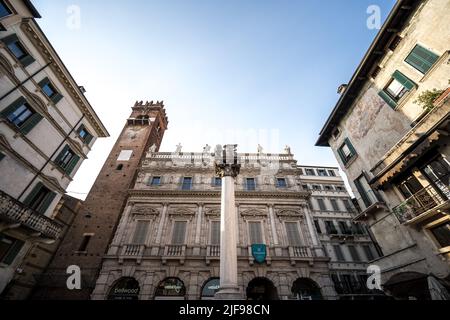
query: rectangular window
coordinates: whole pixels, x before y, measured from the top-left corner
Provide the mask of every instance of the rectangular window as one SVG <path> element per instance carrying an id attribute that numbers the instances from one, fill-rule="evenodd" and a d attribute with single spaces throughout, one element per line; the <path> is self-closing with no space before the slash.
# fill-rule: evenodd
<path id="1" fill-rule="evenodd" d="M 321 190 L 321 186 L 319 185 L 312 185 L 312 189 L 316 191 L 320 191 Z"/>
<path id="2" fill-rule="evenodd" d="M 430 229 L 431 232 L 439 244 L 442 248 L 450 246 L 450 223 L 448 220 L 447 222 L 436 227 Z"/>
<path id="3" fill-rule="evenodd" d="M 374 260 L 374 256 L 372 250 L 369 245 L 363 245 L 363 248 L 366 255 L 368 261 L 370 261 Z"/>
<path id="4" fill-rule="evenodd" d="M 223 186 L 222 185 L 222 179 L 219 177 L 215 177 L 214 180 L 214 186 L 219 187 Z"/>
<path id="5" fill-rule="evenodd" d="M 379 96 L 392 108 L 395 109 L 399 101 L 405 94 L 407 92 L 416 87 L 416 84 L 407 77 L 397 70 L 393 74 L 391 79 L 385 87 L 384 89 L 379 92 Z"/>
<path id="6" fill-rule="evenodd" d="M 325 206 L 324 200 L 322 199 L 317 199 L 318 205 L 319 205 L 319 209 L 323 211 L 327 210 Z"/>
<path id="7" fill-rule="evenodd" d="M 22 96 L 10 105 L 0 112 L 9 122 L 17 127 L 19 131 L 25 134 L 29 133 L 39 122 L 43 117 L 38 113 L 33 110 Z"/>
<path id="8" fill-rule="evenodd" d="M 339 221 L 338 223 L 342 234 L 350 234 L 352 233 L 349 227 L 345 221 Z"/>
<path id="9" fill-rule="evenodd" d="M 131 150 L 121 150 L 121 151 L 118 157 L 117 161 L 127 161 L 131 158 L 133 151 Z"/>
<path id="10" fill-rule="evenodd" d="M 20 63 L 24 67 L 28 66 L 29 65 L 36 60 L 29 54 L 23 45 L 19 40 L 19 39 L 16 34 L 14 34 L 1 39 L 1 40 L 7 47 L 11 53 Z"/>
<path id="11" fill-rule="evenodd" d="M 287 186 L 286 179 L 284 178 L 277 178 L 277 187 L 280 188 L 286 188 Z"/>
<path id="12" fill-rule="evenodd" d="M 308 185 L 307 184 L 303 184 L 302 187 L 304 190 L 309 190 Z"/>
<path id="13" fill-rule="evenodd" d="M 345 261 L 344 254 L 343 256 L 342 248 L 338 245 L 333 245 L 334 250 L 336 257 L 337 261 Z"/>
<path id="14" fill-rule="evenodd" d="M 185 238 L 187 222 L 185 221 L 175 221 L 174 224 L 173 229 L 172 240 L 172 244 L 177 245 L 181 245 L 185 244 Z"/>
<path id="15" fill-rule="evenodd" d="M 0 0 L 0 18 L 2 18 L 4 17 L 12 14 L 12 12 L 9 8 L 5 3 L 3 0 Z"/>
<path id="16" fill-rule="evenodd" d="M 306 175 L 313 176 L 315 176 L 315 172 L 314 169 L 305 169 L 306 173 Z"/>
<path id="17" fill-rule="evenodd" d="M 337 234 L 337 230 L 333 222 L 334 221 L 331 221 L 327 220 L 326 222 L 325 220 L 325 225 L 327 233 L 328 234 Z"/>
<path id="18" fill-rule="evenodd" d="M 330 202 L 334 211 L 340 211 L 337 201 L 334 199 L 330 199 Z"/>
<path id="19" fill-rule="evenodd" d="M 364 230 L 361 225 L 360 223 L 354 223 L 353 221 L 352 225 L 352 229 L 354 234 L 364 235 L 362 234 L 364 234 Z"/>
<path id="20" fill-rule="evenodd" d="M 345 191 L 345 188 L 342 186 L 335 186 L 336 191 L 343 192 L 341 191 Z"/>
<path id="21" fill-rule="evenodd" d="M 52 192 L 39 181 L 31 191 L 23 202 L 27 206 L 39 213 L 44 214 L 56 196 L 56 193 Z"/>
<path id="22" fill-rule="evenodd" d="M 256 185 L 255 178 L 246 178 L 246 190 L 252 191 L 256 189 Z"/>
<path id="23" fill-rule="evenodd" d="M 262 230 L 261 222 L 248 222 L 249 230 L 249 236 L 250 244 L 261 244 L 263 243 Z"/>
<path id="24" fill-rule="evenodd" d="M 142 220 L 137 220 L 136 223 L 136 228 L 133 237 L 132 244 L 137 244 L 141 245 L 146 243 L 146 240 L 150 224 L 150 221 Z"/>
<path id="25" fill-rule="evenodd" d="M 184 177 L 182 183 L 182 190 L 191 190 L 192 188 L 192 177 Z"/>
<path id="26" fill-rule="evenodd" d="M 325 191 L 333 191 L 333 190 L 332 186 L 328 185 L 325 185 L 324 188 Z"/>
<path id="27" fill-rule="evenodd" d="M 0 263 L 8 265 L 11 265 L 16 257 L 18 255 L 24 244 L 24 242 L 20 240 L 7 236 L 1 233 L 0 234 Z"/>
<path id="28" fill-rule="evenodd" d="M 348 163 L 356 154 L 356 152 L 353 146 L 348 138 L 345 138 L 343 143 L 337 151 L 344 165 Z"/>
<path id="29" fill-rule="evenodd" d="M 38 83 L 39 86 L 47 97 L 55 104 L 56 104 L 61 100 L 63 96 L 57 91 L 55 87 L 50 81 L 47 77 L 46 77 Z"/>
<path id="30" fill-rule="evenodd" d="M 302 244 L 299 231 L 298 226 L 296 222 L 286 222 L 285 225 L 288 241 L 289 245 L 292 246 L 301 246 Z"/>
<path id="31" fill-rule="evenodd" d="M 325 169 L 317 169 L 318 175 L 321 176 L 328 176 L 328 175 Z"/>
<path id="32" fill-rule="evenodd" d="M 351 205 L 349 200 L 345 199 L 343 199 L 344 206 L 348 212 L 353 212 L 353 208 L 352 205 Z"/>
<path id="33" fill-rule="evenodd" d="M 370 187 L 364 175 L 361 175 L 359 178 L 354 181 L 355 186 L 358 192 L 361 197 L 361 199 L 367 208 L 371 206 L 373 203 L 372 199 L 370 197 Z"/>
<path id="34" fill-rule="evenodd" d="M 322 231 L 318 220 L 314 220 L 314 224 L 317 232 L 318 234 L 322 234 Z"/>
<path id="35" fill-rule="evenodd" d="M 59 166 L 63 171 L 70 175 L 73 170 L 81 158 L 77 155 L 75 153 L 68 145 L 66 145 L 55 159 L 55 164 Z"/>
<path id="36" fill-rule="evenodd" d="M 432 67 L 437 60 L 438 60 L 439 56 L 419 45 L 416 45 L 408 56 L 406 57 L 405 62 L 409 64 L 413 67 L 419 71 L 424 74 Z"/>
<path id="37" fill-rule="evenodd" d="M 361 259 L 357 250 L 355 246 L 353 245 L 348 245 L 348 247 L 350 254 L 352 258 L 352 261 L 357 262 L 361 262 Z"/>
<path id="38" fill-rule="evenodd" d="M 86 252 L 87 250 L 88 245 L 92 237 L 92 234 L 85 234 L 78 250 L 78 251 L 82 252 Z"/>
<path id="39" fill-rule="evenodd" d="M 329 177 L 330 176 L 335 177 L 336 175 L 334 171 L 335 170 L 328 170 Z"/>
<path id="40" fill-rule="evenodd" d="M 84 126 L 85 125 L 81 125 L 78 129 L 77 131 L 78 135 L 83 142 L 84 143 L 87 145 L 92 141 L 93 137 L 87 130 Z"/>
<path id="41" fill-rule="evenodd" d="M 154 176 L 156 177 L 152 177 L 151 184 L 153 186 L 159 186 L 161 183 L 161 177 L 160 177 Z"/>
<path id="42" fill-rule="evenodd" d="M 211 225 L 210 240 L 210 244 L 213 245 L 220 245 L 220 221 L 211 221 Z"/>

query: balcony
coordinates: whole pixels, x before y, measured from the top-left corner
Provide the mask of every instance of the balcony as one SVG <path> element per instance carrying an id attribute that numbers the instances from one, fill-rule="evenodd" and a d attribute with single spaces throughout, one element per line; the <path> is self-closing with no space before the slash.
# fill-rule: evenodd
<path id="1" fill-rule="evenodd" d="M 440 184 L 436 187 L 432 185 L 429 185 L 416 193 L 397 206 L 392 209 L 392 211 L 401 223 L 409 223 L 421 221 L 435 213 L 440 209 L 449 206 L 450 202 L 449 203 L 450 193 L 448 183 L 446 184 L 439 180 Z"/>
<path id="2" fill-rule="evenodd" d="M 5 221 L 10 224 L 9 228 L 25 227 L 35 233 L 35 236 L 40 236 L 54 240 L 59 238 L 63 227 L 58 223 L 48 217 L 41 214 L 28 207 L 0 190 L 0 219 Z"/>
<path id="3" fill-rule="evenodd" d="M 368 289 L 366 283 L 362 282 L 354 281 L 347 282 L 343 281 L 334 281 L 334 286 L 337 294 L 340 295 L 383 295 L 383 292 L 375 289 L 372 290 Z"/>
<path id="4" fill-rule="evenodd" d="M 184 262 L 186 255 L 186 245 L 166 245 L 164 248 L 164 252 L 162 258 L 162 263 L 164 264 L 169 260 L 179 260 L 180 264 L 184 264 Z"/>
<path id="5" fill-rule="evenodd" d="M 206 264 L 209 265 L 212 259 L 213 260 L 219 260 L 220 258 L 220 245 L 207 245 L 206 252 Z"/>
<path id="6" fill-rule="evenodd" d="M 370 214 L 378 210 L 382 209 L 388 212 L 388 208 L 385 203 L 381 198 L 380 195 L 372 190 L 366 190 L 362 196 L 356 199 L 359 206 L 361 212 L 354 218 L 355 221 L 362 220 Z"/>

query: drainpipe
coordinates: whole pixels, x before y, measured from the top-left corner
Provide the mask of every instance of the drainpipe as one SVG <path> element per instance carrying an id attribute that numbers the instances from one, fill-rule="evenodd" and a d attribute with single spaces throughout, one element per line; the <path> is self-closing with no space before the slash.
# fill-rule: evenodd
<path id="1" fill-rule="evenodd" d="M 62 141 L 54 151 L 51 156 L 47 159 L 45 163 L 38 172 L 28 184 L 25 188 L 21 193 L 17 199 L 18 200 L 20 201 L 20 199 L 32 184 L 36 179 L 42 172 L 43 170 L 51 160 L 60 148 L 65 142 L 70 135 L 80 123 L 83 119 L 86 116 L 83 114 L 82 116 L 75 125 L 71 129 L 69 133 L 65 135 L 63 140 Z"/>

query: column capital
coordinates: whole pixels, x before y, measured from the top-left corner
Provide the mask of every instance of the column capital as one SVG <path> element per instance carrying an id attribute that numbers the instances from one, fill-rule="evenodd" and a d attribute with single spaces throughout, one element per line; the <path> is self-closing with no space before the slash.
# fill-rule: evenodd
<path id="1" fill-rule="evenodd" d="M 225 164 L 221 163 L 221 164 L 216 163 L 215 166 L 215 172 L 216 176 L 223 178 L 223 177 L 230 176 L 234 178 L 236 178 L 240 171 L 240 164 Z"/>

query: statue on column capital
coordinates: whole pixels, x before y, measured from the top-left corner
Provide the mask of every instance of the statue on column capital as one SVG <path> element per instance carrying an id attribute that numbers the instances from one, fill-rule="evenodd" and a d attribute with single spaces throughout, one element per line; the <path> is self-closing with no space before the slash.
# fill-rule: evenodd
<path id="1" fill-rule="evenodd" d="M 237 145 L 224 145 L 221 153 L 219 152 L 220 150 L 219 146 L 216 147 L 215 160 L 215 171 L 216 175 L 222 178 L 226 176 L 230 176 L 234 178 L 239 174 L 240 170 L 240 164 L 238 164 Z"/>

